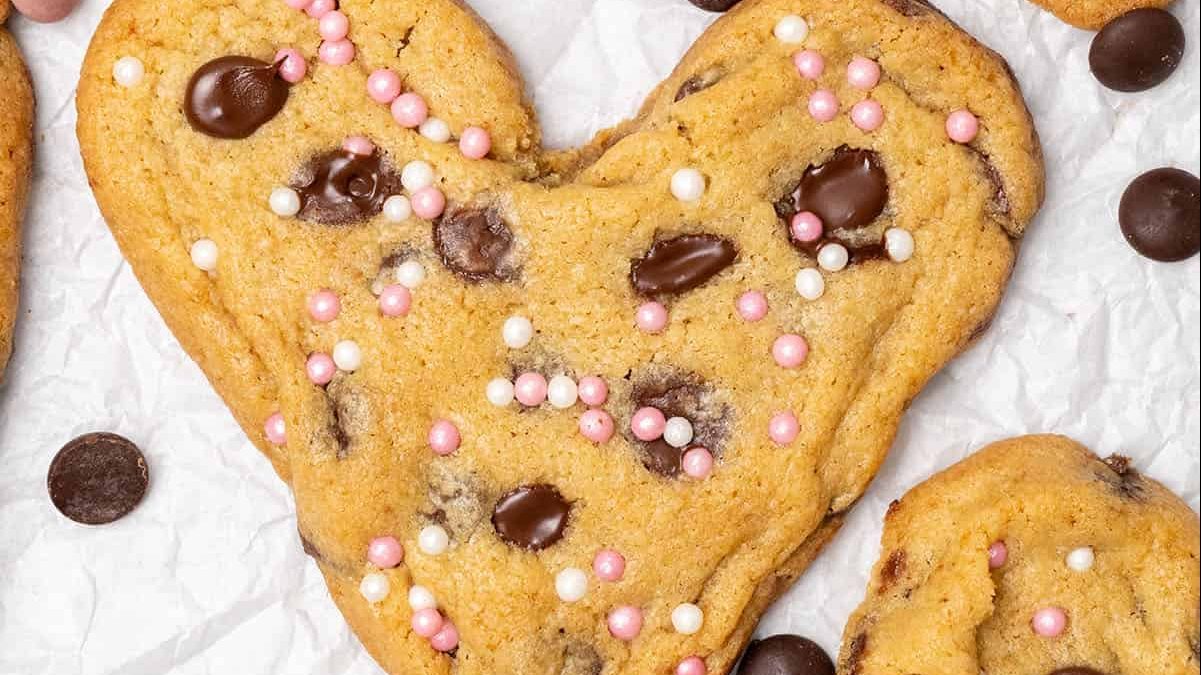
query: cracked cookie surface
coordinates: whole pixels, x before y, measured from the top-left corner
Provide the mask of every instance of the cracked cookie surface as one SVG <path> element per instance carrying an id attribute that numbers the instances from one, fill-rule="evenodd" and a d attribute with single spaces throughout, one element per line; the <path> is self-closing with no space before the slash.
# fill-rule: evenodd
<path id="1" fill-rule="evenodd" d="M 1117 455 L 1102 460 L 1077 443 L 1059 436 L 1029 436 L 996 443 L 921 484 L 889 507 L 879 558 L 866 599 L 847 624 L 838 672 L 849 675 L 954 674 L 1195 675 L 1198 671 L 1198 517 L 1184 502 Z"/>
<path id="2" fill-rule="evenodd" d="M 17 312 L 21 237 L 20 228 L 30 176 L 32 154 L 33 94 L 27 71 L 14 39 L 3 24 L 11 10 L 8 0 L 0 0 L 0 381 L 12 351 L 12 331 Z"/>
<path id="3" fill-rule="evenodd" d="M 1031 120 L 1004 62 L 933 11 L 905 12 L 875 0 L 746 0 L 716 22 L 634 119 L 569 152 L 546 153 L 508 52 L 470 11 L 450 0 L 341 3 L 355 51 L 348 65 L 343 47 L 318 49 L 315 21 L 279 2 L 117 0 L 104 19 L 87 57 L 79 94 L 79 138 L 99 204 L 141 283 L 247 431 L 295 489 L 303 545 L 319 563 L 337 603 L 383 668 L 394 673 L 624 675 L 667 672 L 695 654 L 716 674 L 733 664 L 761 614 L 813 559 L 880 466 L 908 400 L 990 319 L 1010 274 L 1017 240 L 1042 201 L 1042 162 Z M 181 108 L 195 73 L 228 56 L 250 57 L 245 84 L 275 116 L 208 117 L 198 130 Z M 282 99 L 278 83 L 254 73 L 267 66 L 295 76 L 297 63 L 275 58 L 284 47 L 300 50 L 309 67 Z M 951 140 L 949 119 L 962 110 L 978 122 L 972 134 Z M 143 78 L 113 78 L 113 66 L 132 56 L 145 68 Z M 864 180 L 887 183 L 863 205 L 854 197 Z M 813 228 L 800 205 L 830 217 L 830 228 Z M 805 49 L 822 56 L 822 73 L 797 63 Z"/>

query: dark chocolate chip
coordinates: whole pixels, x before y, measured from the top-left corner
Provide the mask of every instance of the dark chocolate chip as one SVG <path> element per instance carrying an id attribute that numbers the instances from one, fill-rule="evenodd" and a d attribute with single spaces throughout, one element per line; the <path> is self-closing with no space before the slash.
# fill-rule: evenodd
<path id="1" fill-rule="evenodd" d="M 677 476 L 681 473 L 683 456 L 686 449 L 673 447 L 661 438 L 643 444 L 644 455 L 643 462 L 646 467 L 653 472 L 664 476 L 673 477 Z"/>
<path id="2" fill-rule="evenodd" d="M 690 96 L 706 89 L 714 85 L 721 79 L 723 72 L 721 68 L 714 66 L 692 76 L 681 85 L 674 99 L 676 103 Z"/>
<path id="3" fill-rule="evenodd" d="M 110 523 L 130 513 L 143 499 L 149 483 L 149 472 L 144 456 L 136 445 L 121 436 L 109 433 L 90 433 L 72 440 L 61 449 L 50 464 L 47 481 L 50 498 L 58 510 L 75 522 L 90 525 L 98 525 Z"/>
<path id="4" fill-rule="evenodd" d="M 264 124 L 276 116 L 286 103 L 289 92 L 289 84 L 279 76 L 277 65 L 242 56 L 225 56 L 213 60 L 198 68 L 188 83 L 184 106 L 187 119 L 194 129 L 209 136 L 224 139 L 242 139 L 248 137 Z"/>
<path id="5" fill-rule="evenodd" d="M 458 276 L 470 282 L 497 281 L 509 280 L 514 274 L 512 256 L 514 238 L 510 229 L 496 208 L 464 208 L 448 212 L 433 224 L 433 241 L 444 265 Z"/>
<path id="6" fill-rule="evenodd" d="M 842 146 L 823 164 L 807 167 L 798 185 L 784 204 L 786 227 L 794 214 L 804 211 L 811 211 L 820 218 L 827 232 L 858 229 L 871 224 L 883 211 L 888 201 L 889 192 L 888 177 L 876 152 Z"/>
<path id="7" fill-rule="evenodd" d="M 1123 92 L 1135 92 L 1150 89 L 1167 79 L 1180 63 L 1184 52 L 1185 34 L 1179 21 L 1169 12 L 1156 8 L 1138 8 L 1111 20 L 1093 39 L 1089 53 L 1089 65 L 1096 79 L 1107 88 Z"/>
<path id="8" fill-rule="evenodd" d="M 316 156 L 303 167 L 292 184 L 300 195 L 302 204 L 298 219 L 326 225 L 350 225 L 365 221 L 380 213 L 386 200 L 394 194 L 399 194 L 402 188 L 399 175 L 392 170 L 378 153 L 359 155 L 339 149 Z"/>
<path id="9" fill-rule="evenodd" d="M 1196 255 L 1201 248 L 1201 179 L 1185 171 L 1173 168 L 1160 168 L 1145 173 L 1134 179 L 1126 189 L 1120 201 L 1118 216 L 1120 227 L 1128 243 L 1142 255 L 1157 261 L 1170 262 L 1184 260 Z"/>
<path id="10" fill-rule="evenodd" d="M 1010 213 L 1011 207 L 1000 172 L 991 160 L 989 156 L 973 148 L 971 149 L 976 153 L 984 164 L 984 170 L 987 178 L 993 186 L 994 193 L 989 206 L 996 212 L 1005 215 Z"/>
<path id="11" fill-rule="evenodd" d="M 712 12 L 723 12 L 727 11 L 736 5 L 741 0 L 688 0 L 694 5 L 701 9 Z"/>
<path id="12" fill-rule="evenodd" d="M 697 288 L 732 264 L 737 256 L 737 247 L 728 240 L 711 234 L 687 234 L 655 242 L 642 258 L 632 261 L 630 276 L 631 283 L 637 293 L 644 296 L 655 296 L 681 293 Z"/>
<path id="13" fill-rule="evenodd" d="M 1069 667 L 1067 668 L 1063 668 L 1053 671 L 1048 675 L 1106 675 L 1100 671 L 1086 667 Z"/>
<path id="14" fill-rule="evenodd" d="M 496 504 L 493 510 L 492 521 L 495 530 L 502 540 L 514 546 L 533 551 L 543 550 L 558 542 L 563 537 L 572 506 L 553 486 L 542 484 L 521 486 L 503 496 Z"/>
<path id="15" fill-rule="evenodd" d="M 802 637 L 793 635 L 776 635 L 760 641 L 753 641 L 747 648 L 738 671 L 738 675 L 834 675 L 835 671 L 834 664 L 821 647 L 812 641 Z"/>

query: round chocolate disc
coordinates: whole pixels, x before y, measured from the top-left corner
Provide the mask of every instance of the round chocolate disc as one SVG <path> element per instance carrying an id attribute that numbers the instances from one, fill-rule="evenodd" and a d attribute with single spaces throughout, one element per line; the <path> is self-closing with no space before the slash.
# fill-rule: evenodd
<path id="1" fill-rule="evenodd" d="M 502 497 L 494 507 L 492 521 L 495 530 L 501 539 L 514 546 L 533 551 L 540 551 L 558 542 L 563 536 L 572 506 L 553 486 L 539 484 L 519 487 Z"/>
<path id="2" fill-rule="evenodd" d="M 1134 179 L 1126 189 L 1120 201 L 1118 218 L 1121 229 L 1128 243 L 1141 254 L 1157 261 L 1170 262 L 1183 260 L 1196 255 L 1201 248 L 1201 179 L 1178 168 L 1160 168 L 1145 173 Z"/>
<path id="3" fill-rule="evenodd" d="M 730 9 L 737 4 L 741 0 L 690 0 L 691 3 L 704 10 L 714 12 L 724 12 Z"/>
<path id="4" fill-rule="evenodd" d="M 112 433 L 91 433 L 76 438 L 62 448 L 50 464 L 47 481 L 50 498 L 58 510 L 73 521 L 89 525 L 100 525 L 110 523 L 128 514 L 140 503 L 146 492 L 149 480 L 148 468 L 143 454 L 131 441 Z"/>
<path id="5" fill-rule="evenodd" d="M 1150 89 L 1168 78 L 1180 63 L 1184 52 L 1185 36 L 1180 22 L 1169 12 L 1156 8 L 1139 8 L 1122 15 L 1107 24 L 1093 39 L 1089 54 L 1090 68 L 1098 81 L 1108 88 L 1123 92 L 1136 92 Z"/>
<path id="6" fill-rule="evenodd" d="M 753 641 L 747 648 L 738 671 L 738 675 L 835 675 L 835 668 L 833 662 L 821 647 L 812 641 L 799 636 L 783 634 L 772 636 L 760 641 Z"/>

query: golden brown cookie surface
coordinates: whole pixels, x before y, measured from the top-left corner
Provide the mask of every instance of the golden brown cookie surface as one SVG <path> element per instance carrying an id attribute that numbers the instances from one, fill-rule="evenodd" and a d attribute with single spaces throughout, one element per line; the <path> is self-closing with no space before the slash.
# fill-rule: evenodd
<path id="1" fill-rule="evenodd" d="M 1061 672 L 1188 675 L 1198 673 L 1198 518 L 1184 502 L 1117 456 L 1102 461 L 1081 445 L 1059 436 L 1031 436 L 995 443 L 919 486 L 889 508 L 878 562 L 864 603 L 850 619 L 844 638 L 839 673 L 886 675 L 917 673 L 1008 674 Z"/>
<path id="2" fill-rule="evenodd" d="M 9 11 L 8 0 L 0 0 L 0 380 L 11 353 L 13 325 L 17 312 L 20 251 L 21 238 L 20 227 L 29 180 L 32 151 L 33 95 L 25 66 L 15 42 L 3 23 Z"/>
<path id="3" fill-rule="evenodd" d="M 812 559 L 880 465 L 906 401 L 991 317 L 1013 264 L 1013 245 L 1041 201 L 1042 167 L 1030 118 L 1002 61 L 932 11 L 876 3 L 749 0 L 714 24 L 636 118 L 580 150 L 544 156 L 511 59 L 474 16 L 453 2 L 343 2 L 356 52 L 353 64 L 336 67 L 318 61 L 314 21 L 278 2 L 193 1 L 117 0 L 102 23 L 85 65 L 79 96 L 80 140 L 99 203 L 146 290 L 239 419 L 294 484 L 303 535 L 342 609 L 384 669 L 397 673 L 660 673 L 696 653 L 717 673 L 733 662 L 762 611 Z M 275 80 L 241 70 L 274 112 L 220 120 L 191 104 L 212 99 L 192 78 L 214 59 L 239 55 L 267 64 L 286 46 L 306 55 L 309 73 L 282 96 Z M 460 139 L 475 125 L 491 134 L 489 159 L 470 160 L 438 133 L 407 130 L 367 97 L 368 75 L 386 66 Z M 424 587 L 461 638 L 451 657 L 413 630 L 413 585 Z M 689 421 L 693 442 L 639 441 L 629 427 L 635 411 L 648 406 Z M 604 441 L 605 419 L 575 400 L 561 378 L 605 380 L 604 410 L 617 431 Z M 447 213 L 411 218 L 379 198 L 404 193 L 419 216 L 433 198 L 414 160 L 428 163 Z M 368 544 L 393 536 L 406 550 L 401 565 L 379 572 L 367 560 Z M 790 224 L 803 205 L 831 223 L 815 241 L 790 242 Z M 967 145 L 947 138 L 947 117 L 961 108 L 975 112 L 981 130 Z M 717 461 L 703 479 L 684 475 L 683 450 L 701 442 Z M 598 552 L 611 550 L 625 559 L 624 575 L 607 582 L 591 570 Z M 640 305 L 660 301 L 667 325 L 653 334 L 634 327 Z M 698 632 L 682 634 L 670 617 L 684 603 L 703 612 Z M 823 55 L 823 73 L 806 80 L 792 60 L 804 48 Z M 262 425 L 278 409 L 285 423 L 287 448 L 269 445 Z M 857 55 L 880 65 L 879 83 L 864 84 L 869 64 L 850 83 L 846 68 Z M 807 110 L 819 89 L 841 109 L 824 123 Z M 349 136 L 365 136 L 377 151 L 351 156 L 338 150 Z M 763 294 L 767 315 L 736 301 L 750 290 Z M 503 340 L 502 327 L 515 315 L 531 320 L 525 337 L 519 321 Z M 539 376 L 562 407 L 539 402 Z M 516 381 L 523 406 L 494 381 Z"/>

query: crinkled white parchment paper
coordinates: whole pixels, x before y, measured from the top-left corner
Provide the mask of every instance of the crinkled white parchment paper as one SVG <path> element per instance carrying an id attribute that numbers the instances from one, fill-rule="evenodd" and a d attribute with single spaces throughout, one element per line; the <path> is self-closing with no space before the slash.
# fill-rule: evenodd
<path id="1" fill-rule="evenodd" d="M 75 138 L 74 84 L 88 40 L 108 0 L 88 0 L 67 22 L 42 27 L 15 17 L 11 22 L 29 60 L 38 93 L 37 166 L 27 225 L 23 300 L 16 355 L 0 398 L 0 675 L 380 675 L 328 598 L 318 572 L 298 546 L 290 496 L 162 323 L 113 243 L 88 189 Z M 1043 138 L 1049 172 L 1047 204 L 1025 240 L 1011 288 L 991 332 L 934 380 L 908 413 L 890 460 L 835 542 L 762 622 L 761 634 L 790 631 L 812 636 L 834 651 L 847 616 L 863 595 L 886 505 L 913 485 L 989 441 L 1026 432 L 1054 431 L 1072 435 L 1101 453 L 1123 452 L 1198 508 L 1201 421 L 1199 260 L 1167 265 L 1139 258 L 1122 239 L 1114 219 L 1121 190 L 1140 171 L 1168 164 L 1199 172 L 1198 2 L 1183 0 L 1176 7 L 1189 39 L 1185 62 L 1169 82 L 1149 92 L 1127 95 L 1106 91 L 1088 74 L 1087 57 L 1090 36 L 1019 0 L 937 0 L 951 17 L 1009 59 L 1021 81 Z M 515 51 L 540 112 L 549 144 L 572 145 L 630 114 L 713 17 L 682 0 L 470 0 Z M 133 515 L 105 528 L 83 528 L 60 517 L 48 500 L 44 479 L 51 456 L 71 437 L 92 430 L 113 430 L 134 439 L 148 454 L 153 480 L 147 499 Z"/>

